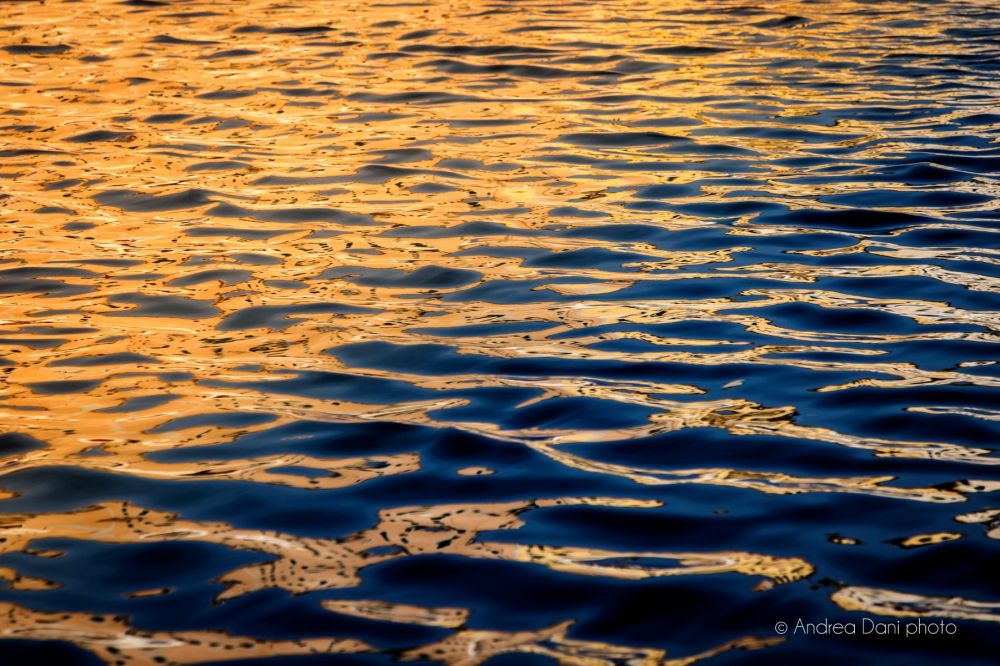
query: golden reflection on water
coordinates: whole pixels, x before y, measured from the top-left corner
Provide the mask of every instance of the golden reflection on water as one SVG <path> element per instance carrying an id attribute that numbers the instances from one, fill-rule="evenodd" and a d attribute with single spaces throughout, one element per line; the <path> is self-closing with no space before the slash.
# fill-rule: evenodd
<path id="1" fill-rule="evenodd" d="M 585 504 L 615 507 L 656 506 L 657 502 L 608 498 L 562 498 L 529 502 L 482 505 L 465 504 L 430 507 L 405 507 L 381 511 L 378 525 L 336 541 L 238 529 L 222 523 L 197 523 L 181 520 L 173 515 L 134 507 L 126 503 L 100 505 L 81 511 L 40 516 L 6 516 L 3 524 L 5 539 L 0 552 L 23 552 L 33 539 L 60 537 L 124 543 L 157 540 L 190 540 L 224 544 L 232 548 L 252 550 L 279 557 L 275 562 L 233 570 L 220 577 L 226 588 L 219 596 L 220 601 L 274 586 L 298 594 L 321 589 L 356 586 L 360 569 L 396 558 L 434 552 L 538 564 L 558 571 L 630 579 L 675 575 L 735 572 L 769 577 L 779 582 L 791 582 L 812 574 L 812 567 L 799 558 L 778 558 L 741 552 L 707 553 L 627 552 L 481 541 L 480 532 L 518 528 L 523 524 L 518 515 L 539 508 Z M 677 562 L 676 566 L 653 567 L 630 564 L 601 564 L 605 560 L 651 558 Z"/>
<path id="2" fill-rule="evenodd" d="M 271 641 L 231 636 L 218 632 L 148 632 L 130 628 L 120 617 L 69 613 L 45 613 L 0 603 L 0 616 L 4 620 L 0 636 L 28 638 L 37 640 L 70 638 L 112 663 L 142 666 L 186 664 L 285 655 L 331 655 L 373 652 L 374 648 L 358 640 L 321 638 L 286 641 Z M 571 623 L 567 622 L 537 631 L 509 632 L 461 629 L 443 641 L 402 653 L 402 661 L 433 659 L 444 663 L 473 666 L 501 654 L 535 654 L 549 656 L 568 666 L 611 666 L 624 662 L 644 666 L 684 666 L 734 649 L 755 650 L 782 642 L 780 638 L 742 638 L 689 657 L 670 659 L 663 650 L 617 646 L 569 638 L 565 635 Z M 439 626 L 442 617 L 450 623 L 455 610 L 398 606 L 389 619 Z M 380 619 L 386 619 L 385 613 L 378 613 Z M 343 611 L 339 605 L 330 610 Z"/>
<path id="3" fill-rule="evenodd" d="M 236 529 L 227 524 L 185 521 L 173 515 L 114 502 L 64 514 L 4 516 L 0 553 L 26 552 L 45 557 L 59 557 L 59 551 L 30 551 L 30 543 L 39 538 L 68 538 L 121 543 L 157 541 L 193 541 L 215 543 L 276 557 L 270 563 L 245 566 L 222 575 L 220 601 L 274 587 L 297 594 L 359 585 L 361 569 L 401 557 L 438 553 L 536 564 L 561 572 L 636 580 L 650 577 L 734 572 L 763 577 L 782 584 L 810 575 L 813 568 L 801 559 L 771 557 L 742 552 L 707 553 L 627 552 L 483 541 L 480 532 L 515 529 L 524 524 L 519 515 L 532 510 L 579 504 L 638 508 L 656 506 L 657 502 L 608 498 L 564 498 L 520 503 L 402 508 L 380 512 L 380 522 L 370 529 L 336 540 L 299 537 L 280 533 Z M 71 640 L 114 661 L 123 655 L 131 663 L 188 663 L 255 656 L 363 652 L 373 649 L 360 641 L 320 639 L 275 642 L 233 637 L 217 632 L 145 632 L 129 628 L 122 618 L 34 612 L 8 603 L 0 606 L 4 622 L 0 637 Z M 512 633 L 464 629 L 468 611 L 460 608 L 427 608 L 376 601 L 323 601 L 326 610 L 376 620 L 463 629 L 441 643 L 415 649 L 408 659 L 436 653 L 448 664 L 478 664 L 494 655 L 509 652 L 534 652 L 555 656 L 561 663 L 585 666 L 617 663 L 623 657 L 639 659 L 635 663 L 688 663 L 732 648 L 757 649 L 782 640 L 745 638 L 686 659 L 664 660 L 664 650 L 635 649 L 565 638 L 568 623 L 544 631 Z M 14 589 L 31 590 L 56 588 L 56 583 L 22 577 L 9 569 L 0 569 L 0 577 Z M 651 557 L 676 564 L 656 568 L 627 562 Z M 151 592 L 139 589 L 129 596 L 148 596 Z"/>
<path id="4" fill-rule="evenodd" d="M 0 7 L 12 49 L 0 51 L 5 119 L 0 208 L 0 405 L 5 429 L 34 437 L 45 446 L 0 457 L 0 500 L 5 475 L 58 465 L 149 479 L 246 481 L 326 491 L 422 470 L 419 453 L 323 458 L 296 453 L 167 463 L 146 457 L 153 452 L 224 443 L 296 421 L 382 422 L 457 429 L 530 448 L 568 469 L 647 486 L 697 484 L 780 494 L 843 493 L 930 503 L 959 503 L 993 484 L 897 485 L 894 474 L 812 477 L 757 468 L 661 469 L 596 461 L 566 445 L 630 441 L 682 429 L 717 428 L 735 436 L 766 435 L 868 452 L 871 456 L 993 466 L 992 450 L 949 442 L 942 432 L 923 440 L 853 434 L 808 423 L 794 406 L 706 395 L 696 382 L 466 373 L 430 375 L 352 366 L 326 351 L 363 342 L 447 345 L 459 354 L 504 359 L 568 359 L 583 362 L 769 366 L 865 376 L 815 387 L 820 394 L 870 387 L 888 391 L 961 385 L 997 389 L 1000 380 L 969 367 L 926 369 L 909 362 L 879 359 L 887 345 L 908 342 L 995 342 L 999 314 L 920 297 L 880 298 L 817 288 L 827 278 L 928 278 L 974 291 L 997 291 L 997 279 L 932 263 L 942 259 L 996 265 L 996 248 L 911 246 L 898 242 L 902 228 L 878 237 L 841 228 L 842 248 L 790 250 L 781 261 L 739 264 L 758 239 L 810 233 L 809 225 L 759 225 L 746 213 L 729 228 L 730 248 L 668 250 L 646 241 L 539 233 L 555 225 L 587 230 L 642 221 L 667 232 L 713 228 L 716 218 L 662 209 L 630 210 L 636 189 L 667 182 L 680 188 L 707 180 L 690 202 L 749 201 L 837 210 L 813 199 L 867 190 L 871 182 L 793 183 L 796 168 L 778 163 L 806 151 L 801 140 L 770 132 L 740 134 L 746 120 L 706 103 L 710 96 L 745 98 L 748 79 L 774 112 L 759 127 L 829 133 L 825 147 L 855 148 L 852 159 L 877 158 L 929 133 L 918 120 L 888 136 L 879 122 L 854 117 L 826 127 L 809 121 L 832 105 L 857 103 L 853 68 L 792 67 L 785 78 L 769 76 L 766 63 L 804 53 L 812 60 L 862 62 L 872 39 L 894 40 L 892 25 L 871 25 L 855 2 L 825 4 L 829 17 L 776 40 L 764 27 L 719 28 L 695 1 L 590 3 L 556 7 L 537 3 L 339 4 L 335 11 L 308 3 L 122 3 L 98 0 L 74 3 L 10 3 Z M 278 558 L 226 573 L 220 600 L 275 586 L 297 594 L 358 584 L 360 569 L 380 561 L 429 552 L 529 563 L 572 574 L 628 579 L 731 571 L 790 583 L 814 572 L 806 559 L 745 552 L 621 552 L 595 548 L 490 542 L 481 532 L 518 528 L 522 512 L 571 503 L 645 507 L 648 500 L 566 498 L 397 508 L 380 510 L 377 525 L 340 539 L 317 539 L 197 522 L 115 501 L 62 513 L 4 516 L 0 553 L 26 552 L 42 536 L 108 541 L 185 540 L 217 543 Z M 130 629 L 125 619 L 40 613 L 6 603 L 2 636 L 69 639 L 111 661 L 181 663 L 247 656 L 367 651 L 371 646 L 352 640 L 259 641 L 206 632 L 159 634 Z M 767 647 L 772 639 L 745 639 L 675 662 L 660 651 L 567 639 L 566 624 L 526 633 L 464 629 L 468 609 L 326 600 L 330 612 L 459 630 L 440 643 L 402 656 L 472 664 L 512 650 L 547 655 L 567 664 L 689 663 L 727 649 Z M 448 392 L 491 388 L 532 389 L 539 393 L 518 407 L 575 397 L 651 410 L 646 423 L 611 428 L 524 426 L 448 418 L 446 410 L 470 404 Z M 637 126 L 692 138 L 697 125 L 719 129 L 730 153 L 767 166 L 757 193 L 724 182 L 706 154 L 629 145 L 601 146 L 585 136 Z M 283 394 L 280 383 L 306 370 L 399 381 L 441 397 L 378 403 Z M 801 330 L 769 321 L 768 308 L 791 304 L 896 315 L 927 330 L 875 334 Z M 995 606 L 845 586 L 832 596 L 840 607 L 889 614 L 925 613 L 995 622 Z M 727 297 L 661 299 L 628 297 L 636 284 L 752 279 L 788 284 Z M 677 338 L 634 327 L 689 322 L 730 325 L 786 343 L 751 345 L 717 337 Z M 535 282 L 536 301 L 514 304 L 448 298 L 471 287 L 503 282 Z M 531 264 L 522 252 L 603 253 L 619 262 Z M 936 7 L 921 7 L 940 19 L 907 28 L 907 39 L 936 38 L 957 19 Z M 541 325 L 533 330 L 461 337 L 440 330 L 528 322 Z M 19 590 L 49 589 L 53 584 L 0 566 L 0 579 Z M 911 410 L 996 421 L 993 410 L 941 406 Z M 816 7 L 783 1 L 767 5 L 768 16 L 810 16 Z M 953 186 L 965 193 L 996 197 L 998 181 L 982 178 Z M 882 265 L 808 261 L 860 255 L 908 260 Z M 423 233 L 481 221 L 504 226 L 441 237 Z M 422 270 L 464 276 L 453 286 L 409 280 Z M 259 415 L 236 427 L 197 420 L 210 413 Z M 866 89 L 865 103 L 898 103 L 886 74 L 884 90 Z M 956 517 L 996 533 L 996 510 Z M 917 534 L 902 546 L 944 542 L 961 534 Z M 605 559 L 664 559 L 664 566 L 601 564 Z M 931 230 L 979 229 L 957 221 L 920 224 Z M 471 44 L 497 46 L 492 55 L 441 48 Z M 601 347 L 624 341 L 645 343 L 644 352 Z M 917 12 L 906 4 L 884 4 L 903 18 Z M 665 118 L 694 120 L 664 129 L 650 122 Z M 629 54 L 622 62 L 599 57 L 615 48 Z M 924 54 L 947 53 L 947 44 L 927 44 Z M 822 77 L 846 89 L 805 85 Z M 397 282 L 363 279 L 388 270 Z M 567 151 L 595 162 L 553 159 Z M 708 58 L 683 53 L 715 45 Z M 841 360 L 802 359 L 821 352 Z"/>
<path id="5" fill-rule="evenodd" d="M 157 664 L 185 664 L 286 655 L 330 655 L 372 652 L 373 648 L 358 640 L 321 638 L 271 641 L 228 635 L 222 632 L 197 631 L 181 632 L 149 632 L 130 627 L 124 617 L 75 613 L 45 613 L 3 602 L 0 606 L 0 637 L 40 640 L 70 640 L 91 651 L 111 664 L 133 664 L 139 666 L 153 666 Z"/>
<path id="6" fill-rule="evenodd" d="M 834 593 L 831 598 L 839 606 L 847 610 L 863 610 L 880 615 L 896 617 L 940 617 L 977 620 L 987 622 L 1000 622 L 1000 604 L 975 601 L 958 597 L 928 596 L 897 592 L 889 590 L 856 586 L 846 586 Z"/>

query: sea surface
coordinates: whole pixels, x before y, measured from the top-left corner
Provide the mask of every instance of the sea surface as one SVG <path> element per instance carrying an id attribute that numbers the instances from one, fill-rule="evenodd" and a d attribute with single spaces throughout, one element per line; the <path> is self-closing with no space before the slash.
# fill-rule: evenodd
<path id="1" fill-rule="evenodd" d="M 0 3 L 0 663 L 4 666 L 233 663 L 650 666 L 657 664 L 997 664 L 1000 640 L 1000 8 L 988 0 L 883 1 L 615 0 L 274 1 L 52 1 Z"/>

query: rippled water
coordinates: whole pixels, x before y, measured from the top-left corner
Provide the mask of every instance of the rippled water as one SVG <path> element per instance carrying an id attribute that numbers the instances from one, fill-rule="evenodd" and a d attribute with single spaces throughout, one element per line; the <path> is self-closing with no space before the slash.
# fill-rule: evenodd
<path id="1" fill-rule="evenodd" d="M 1000 12 L 989 2 L 532 1 L 363 3 L 90 1 L 1 4 L 0 289 L 0 664 L 175 664 L 274 656 L 274 663 L 614 664 L 763 663 L 995 663 L 1000 609 L 998 262 Z M 774 623 L 804 621 L 954 622 L 953 636 L 778 635 Z"/>

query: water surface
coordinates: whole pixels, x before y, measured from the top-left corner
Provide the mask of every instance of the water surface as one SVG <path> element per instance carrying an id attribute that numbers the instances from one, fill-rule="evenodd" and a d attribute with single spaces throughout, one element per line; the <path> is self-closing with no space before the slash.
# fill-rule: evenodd
<path id="1" fill-rule="evenodd" d="M 1000 616 L 998 428 L 1000 13 L 988 0 L 843 2 L 643 1 L 192 2 L 89 0 L 1 5 L 0 58 L 0 664 L 183 664 L 271 657 L 274 664 L 470 664 L 995 663 Z M 951 636 L 779 636 L 774 625 L 804 621 L 954 622 Z"/>

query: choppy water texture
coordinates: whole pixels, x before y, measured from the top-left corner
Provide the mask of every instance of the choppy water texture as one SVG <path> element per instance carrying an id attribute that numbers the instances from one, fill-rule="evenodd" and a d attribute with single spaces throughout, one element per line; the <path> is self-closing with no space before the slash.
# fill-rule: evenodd
<path id="1" fill-rule="evenodd" d="M 272 657 L 275 663 L 613 664 L 766 663 L 995 663 L 1000 625 L 997 329 L 1000 15 L 991 2 L 540 1 L 363 3 L 93 1 L 2 4 L 0 227 L 0 664 L 180 664 Z M 778 636 L 773 625 L 806 621 L 955 622 L 956 636 Z"/>

